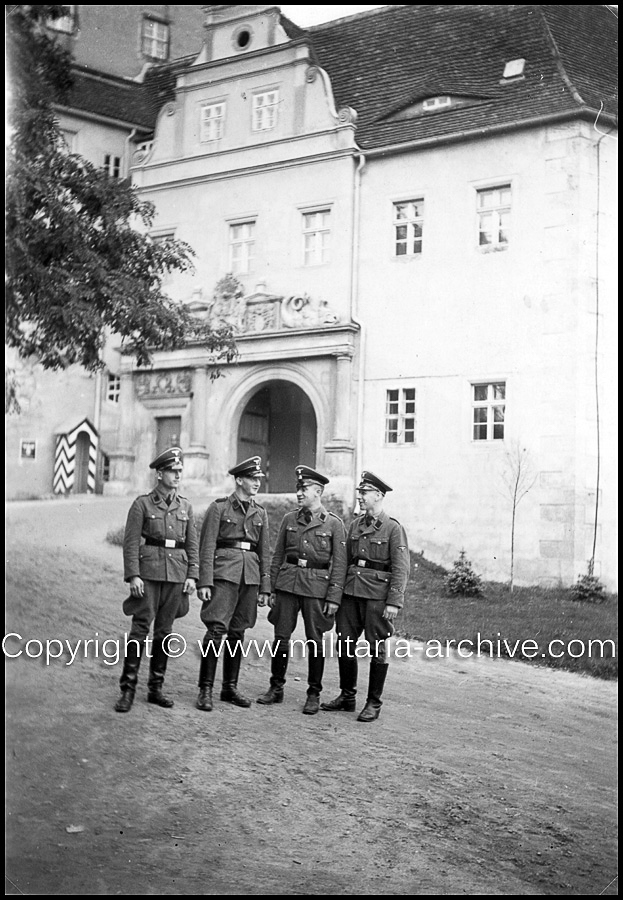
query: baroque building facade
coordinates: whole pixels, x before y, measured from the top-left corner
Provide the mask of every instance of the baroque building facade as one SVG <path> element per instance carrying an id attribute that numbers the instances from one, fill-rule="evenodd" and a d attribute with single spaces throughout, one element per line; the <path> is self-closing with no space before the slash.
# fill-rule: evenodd
<path id="1" fill-rule="evenodd" d="M 98 439 L 99 481 L 105 493 L 129 494 L 146 487 L 147 463 L 170 441 L 185 447 L 187 487 L 207 497 L 226 490 L 232 460 L 257 453 L 265 459 L 267 493 L 291 492 L 292 469 L 299 461 L 327 472 L 333 493 L 352 506 L 360 470 L 372 469 L 394 486 L 390 507 L 408 530 L 410 546 L 448 567 L 463 547 L 485 578 L 508 580 L 512 528 L 516 583 L 571 584 L 593 559 L 596 572 L 611 589 L 616 585 L 615 234 L 615 22 L 607 7 L 497 6 L 392 6 L 303 30 L 283 16 L 277 6 L 202 6 L 202 41 L 185 56 L 161 61 L 134 75 L 119 136 L 135 188 L 158 209 L 152 236 L 174 235 L 196 251 L 196 272 L 169 278 L 170 295 L 213 324 L 234 325 L 239 356 L 223 367 L 199 345 L 156 356 L 150 370 L 139 369 L 111 337 L 107 351 L 108 372 L 93 387 L 97 415 L 81 410 Z M 60 112 L 63 128 L 86 119 L 76 105 Z M 109 97 L 123 95 L 113 77 Z"/>

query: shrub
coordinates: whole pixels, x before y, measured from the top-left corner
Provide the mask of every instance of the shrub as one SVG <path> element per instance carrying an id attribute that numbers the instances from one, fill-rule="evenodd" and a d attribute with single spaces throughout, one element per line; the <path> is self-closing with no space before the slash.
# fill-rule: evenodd
<path id="1" fill-rule="evenodd" d="M 603 586 L 597 577 L 589 574 L 586 574 L 579 577 L 576 583 L 571 589 L 571 598 L 576 601 L 582 602 L 601 603 L 605 598 Z"/>
<path id="2" fill-rule="evenodd" d="M 472 597 L 478 596 L 482 596 L 483 590 L 481 578 L 474 571 L 470 560 L 466 559 L 465 552 L 462 548 L 458 559 L 454 561 L 453 567 L 444 579 L 444 583 L 448 591 L 453 594 Z"/>

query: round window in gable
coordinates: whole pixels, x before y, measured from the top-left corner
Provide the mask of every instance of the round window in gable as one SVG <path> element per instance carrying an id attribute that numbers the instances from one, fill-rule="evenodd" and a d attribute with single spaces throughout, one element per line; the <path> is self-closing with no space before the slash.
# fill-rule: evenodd
<path id="1" fill-rule="evenodd" d="M 235 49 L 241 51 L 247 50 L 251 45 L 253 34 L 252 29 L 247 25 L 242 25 L 234 32 L 233 41 Z"/>

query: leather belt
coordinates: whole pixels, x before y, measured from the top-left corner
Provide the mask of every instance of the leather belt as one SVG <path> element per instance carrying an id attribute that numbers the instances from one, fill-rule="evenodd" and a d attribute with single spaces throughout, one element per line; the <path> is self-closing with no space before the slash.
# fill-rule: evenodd
<path id="1" fill-rule="evenodd" d="M 258 545 L 256 542 L 224 539 L 217 541 L 216 546 L 217 549 L 239 549 L 249 551 L 257 552 Z"/>
<path id="2" fill-rule="evenodd" d="M 145 539 L 146 545 L 153 546 L 163 547 L 171 549 L 183 549 L 186 545 L 186 541 L 178 541 L 170 539 L 162 539 L 147 537 Z"/>
<path id="3" fill-rule="evenodd" d="M 359 558 L 354 561 L 355 565 L 359 567 L 368 568 L 379 571 L 391 571 L 391 564 L 389 563 L 376 562 L 366 559 Z"/>
<path id="4" fill-rule="evenodd" d="M 311 566 L 309 560 L 300 558 L 293 555 L 287 555 L 285 560 L 289 563 L 303 568 L 318 569 L 329 570 L 331 565 L 330 563 L 315 563 Z"/>

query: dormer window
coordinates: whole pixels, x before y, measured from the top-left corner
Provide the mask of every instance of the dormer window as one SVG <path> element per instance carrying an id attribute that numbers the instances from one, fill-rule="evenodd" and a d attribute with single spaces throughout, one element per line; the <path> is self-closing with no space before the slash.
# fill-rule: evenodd
<path id="1" fill-rule="evenodd" d="M 200 143 L 206 143 L 218 141 L 222 137 L 224 128 L 226 105 L 224 102 L 206 104 L 201 107 L 200 138 Z"/>
<path id="2" fill-rule="evenodd" d="M 524 77 L 525 59 L 521 58 L 507 62 L 505 66 L 502 78 L 505 81 L 516 79 Z"/>
<path id="3" fill-rule="evenodd" d="M 253 131 L 258 131 L 269 130 L 275 127 L 277 118 L 277 113 L 279 101 L 279 92 L 277 89 L 253 95 L 252 124 Z"/>
<path id="4" fill-rule="evenodd" d="M 149 59 L 161 61 L 167 60 L 169 49 L 169 25 L 163 22 L 148 18 L 144 18 L 142 22 L 141 41 L 141 51 L 143 56 Z"/>
<path id="5" fill-rule="evenodd" d="M 451 97 L 446 95 L 444 96 L 437 96 L 425 99 L 423 102 L 423 111 L 431 111 L 447 107 L 451 105 Z"/>

